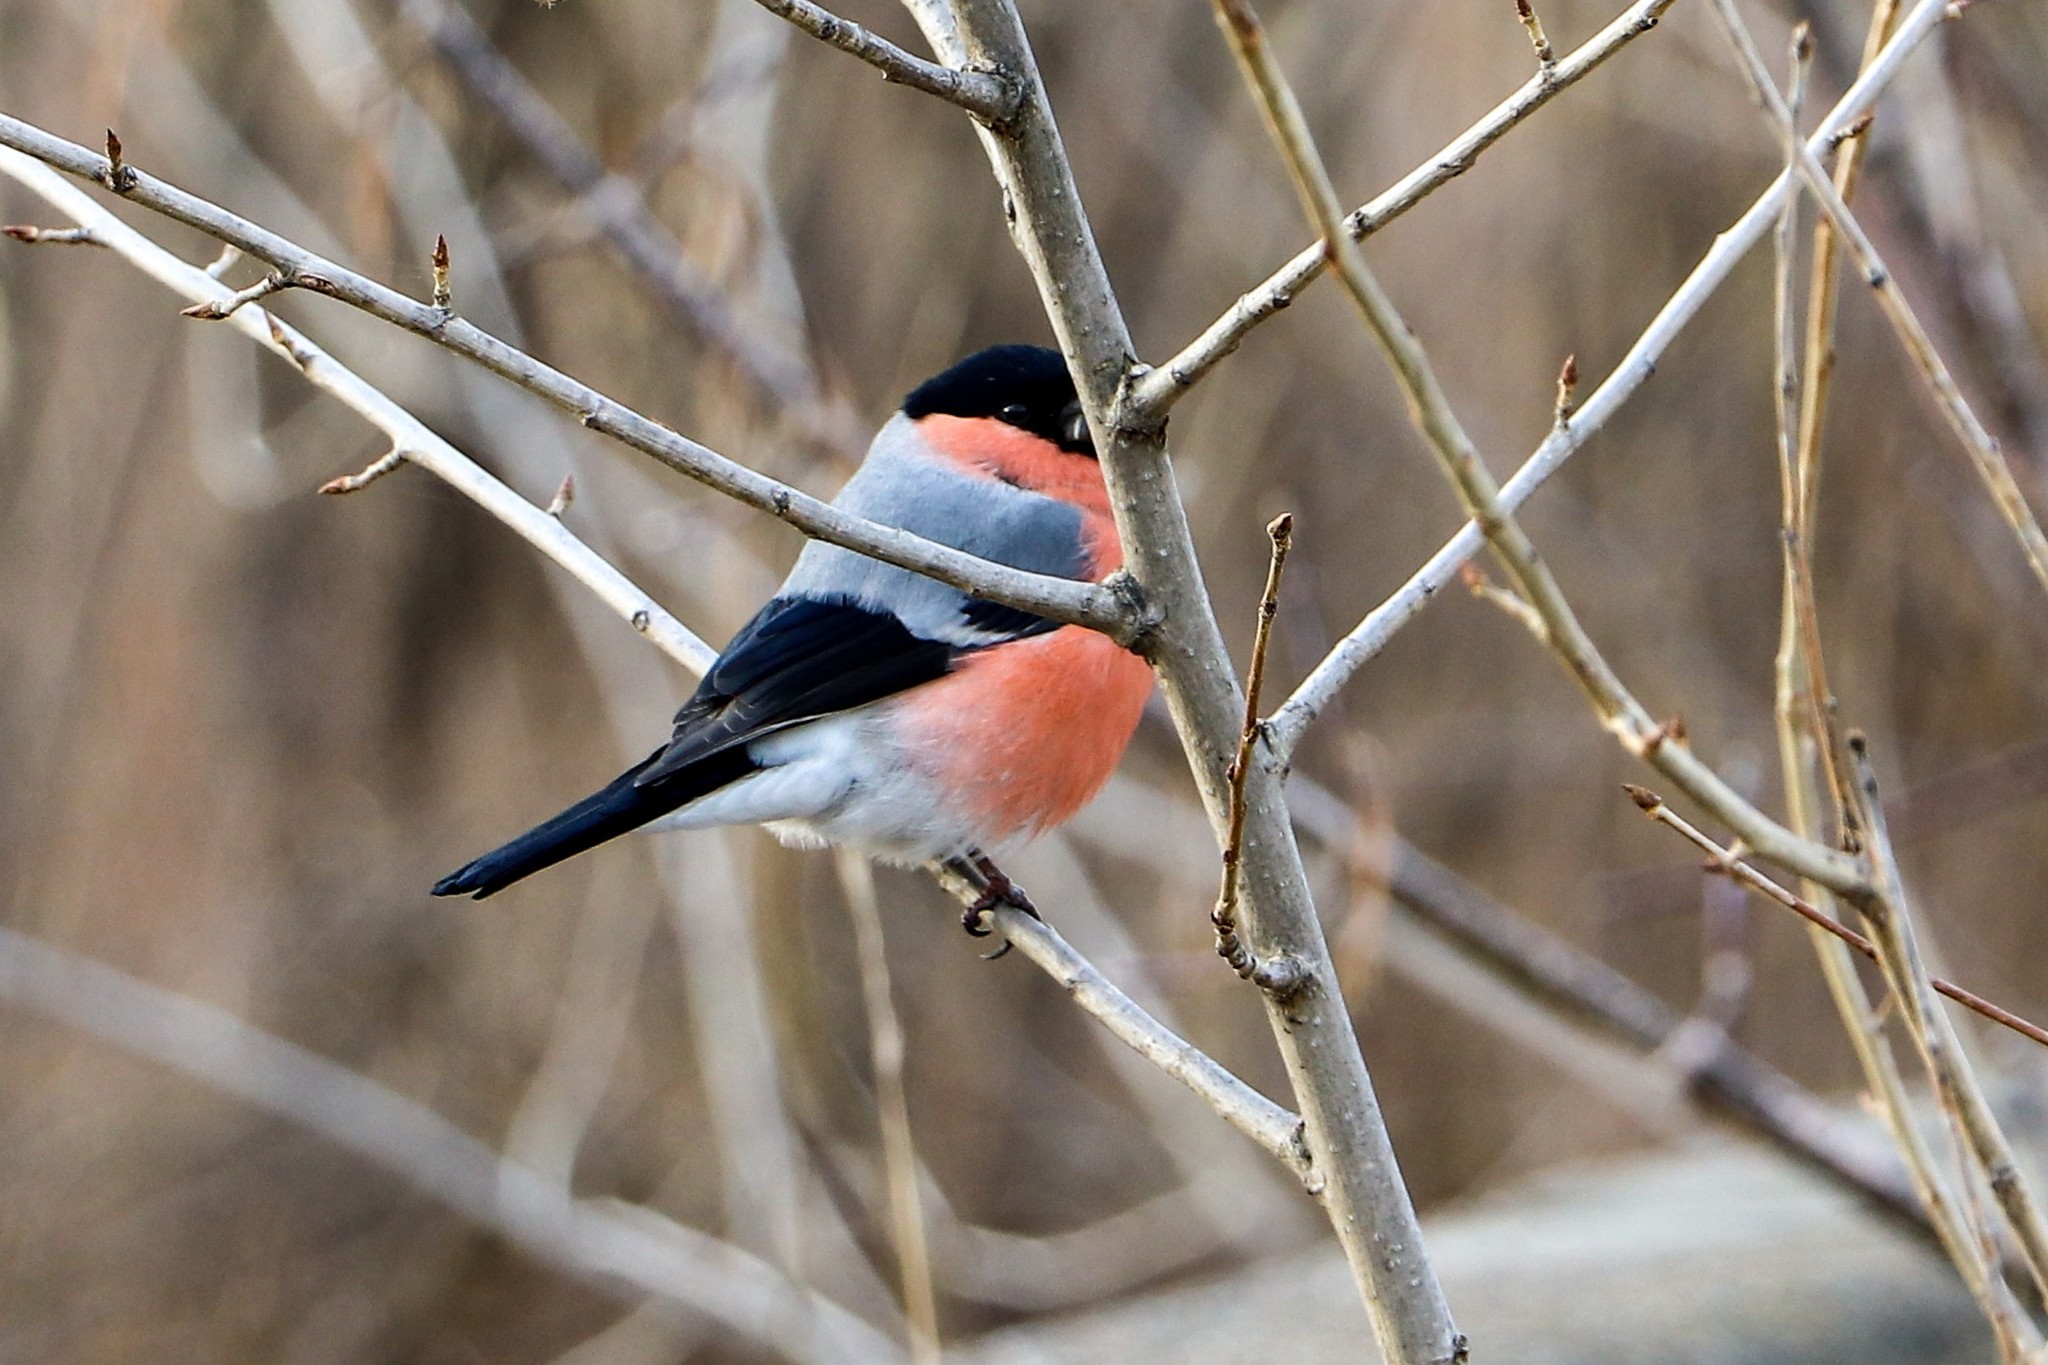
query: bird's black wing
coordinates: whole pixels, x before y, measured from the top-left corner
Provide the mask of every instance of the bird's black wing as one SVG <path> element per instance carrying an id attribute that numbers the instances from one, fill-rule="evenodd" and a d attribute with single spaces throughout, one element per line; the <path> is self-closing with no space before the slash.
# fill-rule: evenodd
<path id="1" fill-rule="evenodd" d="M 734 746 L 790 725 L 875 702 L 946 675 L 966 645 L 917 636 L 894 614 L 847 598 L 772 599 L 734 638 L 677 715 L 670 745 L 635 778 L 644 787 Z M 1058 623 L 969 599 L 960 624 L 976 648 L 1052 628 Z M 1000 626 L 988 613 L 1003 613 Z"/>

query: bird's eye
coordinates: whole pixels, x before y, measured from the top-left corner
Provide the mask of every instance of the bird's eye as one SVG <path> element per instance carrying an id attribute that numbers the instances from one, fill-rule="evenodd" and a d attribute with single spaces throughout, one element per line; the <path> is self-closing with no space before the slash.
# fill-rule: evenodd
<path id="1" fill-rule="evenodd" d="M 1002 409 L 1000 415 L 1006 422 L 1019 423 L 1028 415 L 1028 407 L 1023 404 L 1009 404 Z"/>

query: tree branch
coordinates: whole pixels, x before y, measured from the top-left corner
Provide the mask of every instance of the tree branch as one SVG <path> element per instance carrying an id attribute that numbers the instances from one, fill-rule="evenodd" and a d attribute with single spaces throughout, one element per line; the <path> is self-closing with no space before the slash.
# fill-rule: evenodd
<path id="1" fill-rule="evenodd" d="M 1558 425 L 1500 491 L 1501 511 L 1512 513 L 1653 376 L 1665 350 L 1752 247 L 1770 234 L 1791 184 L 1790 172 L 1781 174 L 1732 227 L 1723 232 L 1680 287 L 1671 296 L 1606 380 L 1562 423 Z M 1353 674 L 1368 661 L 1482 548 L 1486 539 L 1477 522 L 1469 522 L 1405 583 L 1361 621 L 1308 675 L 1270 721 L 1271 743 L 1280 756 L 1290 755 L 1304 733 Z M 1851 130 L 1911 54 L 1944 20 L 1943 0 L 1921 0 L 1910 16 L 1823 120 L 1807 145 L 1824 153 Z"/>
<path id="2" fill-rule="evenodd" d="M 848 513 L 728 459 L 623 405 L 444 310 L 411 299 L 206 201 L 126 164 L 115 178 L 105 157 L 10 117 L 0 114 L 0 147 L 12 148 L 69 174 L 103 184 L 119 179 L 124 197 L 235 247 L 273 267 L 292 287 L 325 294 L 435 342 L 575 414 L 585 427 L 607 434 L 732 498 L 782 519 L 809 535 L 946 582 L 978 597 L 1098 630 L 1128 645 L 1142 632 L 1141 618 L 1120 589 L 1016 570 Z"/>
<path id="3" fill-rule="evenodd" d="M 297 366 L 309 382 L 343 402 L 389 437 L 397 454 L 437 475 L 496 517 L 595 592 L 600 599 L 676 661 L 701 673 L 717 653 L 659 604 L 551 516 L 507 487 L 389 398 L 298 332 L 259 307 L 249 306 L 223 316 L 226 323 Z M 39 161 L 13 150 L 0 149 L 0 173 L 12 177 L 87 228 L 101 243 L 174 292 L 206 306 L 225 307 L 239 296 L 203 269 L 187 264 L 130 226 Z M 390 467 L 388 455 L 369 470 L 326 485 L 333 492 L 351 491 Z"/>
<path id="4" fill-rule="evenodd" d="M 887 81 L 915 88 L 960 107 L 993 128 L 1007 124 L 1019 110 L 1023 98 L 1012 82 L 997 72 L 978 69 L 960 69 L 922 59 L 807 0 L 756 0 L 761 6 L 814 37 L 855 56 L 878 69 Z"/>
<path id="5" fill-rule="evenodd" d="M 999 69 L 1018 82 L 1024 95 L 1018 114 L 999 134 L 982 129 L 982 139 L 1013 214 L 1013 233 L 1074 376 L 1101 459 L 1127 564 L 1159 624 L 1142 643 L 1157 672 L 1218 841 L 1228 818 L 1226 770 L 1244 704 L 1203 581 L 1167 452 L 1163 424 L 1125 422 L 1123 400 L 1135 363 L 1130 334 L 1103 265 L 1020 20 L 1009 0 L 952 0 L 949 29 L 928 4 L 916 10 L 936 51 L 958 64 Z M 1298 1104 L 1324 1207 L 1358 1283 L 1383 1354 L 1397 1365 L 1451 1362 L 1465 1353 L 1430 1264 L 1324 940 L 1280 788 L 1280 768 L 1262 757 L 1248 776 L 1242 928 L 1256 957 L 1300 963 L 1299 990 L 1260 993 Z"/>
<path id="6" fill-rule="evenodd" d="M 1712 0 L 1711 6 L 1736 55 L 1756 99 L 1803 181 L 1843 243 L 1922 379 L 2016 537 L 2037 580 L 2048 590 L 2048 539 L 2028 505 L 1999 444 L 1977 416 L 1902 290 L 1824 167 L 1799 137 L 1791 112 L 1772 81 L 1753 40 L 1731 0 Z"/>
<path id="7" fill-rule="evenodd" d="M 1676 0 L 1637 0 L 1586 43 L 1538 74 L 1437 153 L 1346 219 L 1346 232 L 1361 241 L 1389 224 L 1448 182 L 1466 172 L 1485 151 L 1565 89 L 1581 80 L 1636 38 L 1650 31 Z M 1122 420 L 1141 425 L 1157 421 L 1221 361 L 1235 351 L 1252 329 L 1291 304 L 1298 293 L 1321 275 L 1329 262 L 1321 243 L 1307 247 L 1249 292 L 1170 360 L 1135 377 Z"/>

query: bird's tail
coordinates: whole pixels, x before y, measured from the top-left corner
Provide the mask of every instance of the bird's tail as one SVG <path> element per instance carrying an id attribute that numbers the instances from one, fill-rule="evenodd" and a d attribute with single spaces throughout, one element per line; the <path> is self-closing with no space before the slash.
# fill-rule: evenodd
<path id="1" fill-rule="evenodd" d="M 433 896 L 469 895 L 482 900 L 532 874 L 642 826 L 730 782 L 753 768 L 741 751 L 730 751 L 676 772 L 657 783 L 638 787 L 636 777 L 664 751 L 659 750 L 646 761 L 632 768 L 599 791 L 507 843 L 483 855 L 434 884 Z"/>

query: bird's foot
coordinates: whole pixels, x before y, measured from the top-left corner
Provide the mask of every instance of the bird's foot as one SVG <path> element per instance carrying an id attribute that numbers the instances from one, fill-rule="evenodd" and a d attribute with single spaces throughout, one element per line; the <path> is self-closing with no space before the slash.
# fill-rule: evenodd
<path id="1" fill-rule="evenodd" d="M 990 936 L 995 930 L 984 919 L 996 909 L 1006 907 L 1018 910 L 1036 919 L 1041 917 L 1025 891 L 998 868 L 986 855 L 976 851 L 969 855 L 968 861 L 983 883 L 983 892 L 963 911 L 962 926 L 969 935 L 977 938 Z M 1009 951 L 1010 945 L 1006 943 L 988 956 L 992 961 Z"/>

